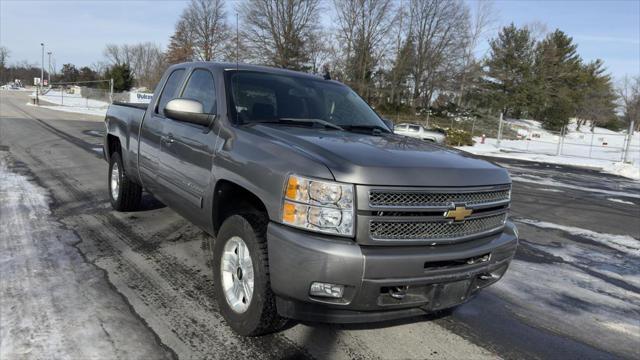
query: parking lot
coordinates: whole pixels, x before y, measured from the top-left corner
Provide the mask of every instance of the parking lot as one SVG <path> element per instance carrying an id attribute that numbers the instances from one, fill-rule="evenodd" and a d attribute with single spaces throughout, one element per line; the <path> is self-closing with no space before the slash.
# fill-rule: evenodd
<path id="1" fill-rule="evenodd" d="M 517 254 L 504 279 L 452 312 L 432 314 L 408 320 L 363 325 L 298 324 L 280 333 L 259 338 L 243 338 L 235 335 L 218 314 L 208 254 L 207 235 L 146 193 L 142 212 L 116 213 L 110 208 L 107 192 L 107 163 L 101 159 L 102 118 L 28 107 L 26 93 L 0 91 L 0 285 L 0 358 L 15 358 L 28 353 L 34 357 L 77 358 L 95 357 L 114 358 L 326 358 L 338 359 L 412 358 L 640 358 L 640 183 L 584 169 L 502 159 L 497 162 L 509 170 L 514 182 L 511 216 L 519 228 L 521 241 Z"/>

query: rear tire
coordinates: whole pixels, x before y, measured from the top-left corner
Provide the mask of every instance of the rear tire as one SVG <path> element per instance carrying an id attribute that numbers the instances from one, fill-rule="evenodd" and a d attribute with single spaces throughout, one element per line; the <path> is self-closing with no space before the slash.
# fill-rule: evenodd
<path id="1" fill-rule="evenodd" d="M 141 186 L 131 181 L 127 176 L 125 172 L 121 156 L 118 152 L 113 152 L 110 157 L 108 182 L 110 202 L 113 208 L 118 211 L 132 211 L 138 209 L 141 200 L 142 190 Z"/>
<path id="2" fill-rule="evenodd" d="M 227 218 L 221 226 L 213 246 L 214 291 L 220 311 L 228 325 L 238 334 L 244 336 L 258 336 L 275 332 L 281 330 L 289 321 L 278 315 L 275 302 L 275 298 L 270 285 L 266 235 L 266 229 L 268 221 L 262 214 L 250 213 L 239 215 L 233 215 Z M 249 269 L 251 273 L 251 286 L 248 285 Z M 234 260 L 236 254 L 238 259 Z"/>

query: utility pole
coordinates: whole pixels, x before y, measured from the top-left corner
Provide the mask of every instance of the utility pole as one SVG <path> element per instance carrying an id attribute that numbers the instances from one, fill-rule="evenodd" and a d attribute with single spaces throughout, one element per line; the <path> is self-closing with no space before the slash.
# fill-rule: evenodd
<path id="1" fill-rule="evenodd" d="M 48 57 L 48 85 L 51 86 L 51 57 L 52 53 L 50 50 L 48 53 L 47 51 Z"/>
<path id="2" fill-rule="evenodd" d="M 41 69 L 40 86 L 39 84 L 40 89 L 40 93 L 42 93 L 42 86 L 44 75 L 44 43 L 41 43 L 42 57 L 41 65 Z"/>

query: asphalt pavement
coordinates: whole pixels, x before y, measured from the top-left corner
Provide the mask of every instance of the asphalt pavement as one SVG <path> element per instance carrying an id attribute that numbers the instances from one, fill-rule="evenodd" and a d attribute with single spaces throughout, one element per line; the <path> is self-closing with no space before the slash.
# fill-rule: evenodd
<path id="1" fill-rule="evenodd" d="M 123 358 L 326 358 L 339 359 L 600 358 L 640 358 L 640 183 L 586 169 L 501 159 L 496 163 L 509 169 L 514 180 L 511 215 L 520 230 L 521 244 L 506 277 L 466 304 L 451 311 L 408 320 L 362 325 L 298 324 L 278 334 L 257 338 L 236 337 L 221 317 L 215 301 L 206 234 L 146 193 L 141 212 L 117 213 L 110 208 L 107 192 L 107 165 L 100 152 L 104 124 L 101 118 L 27 106 L 27 93 L 0 90 L 0 357 Z"/>

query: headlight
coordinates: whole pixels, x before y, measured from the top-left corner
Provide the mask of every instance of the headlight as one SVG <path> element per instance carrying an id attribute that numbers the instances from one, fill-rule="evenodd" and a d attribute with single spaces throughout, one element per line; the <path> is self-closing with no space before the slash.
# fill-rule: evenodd
<path id="1" fill-rule="evenodd" d="M 354 213 L 353 197 L 354 192 L 353 185 L 321 180 L 310 179 L 295 175 L 290 175 L 286 185 L 282 213 L 282 221 L 286 224 L 310 230 L 327 233 L 350 236 L 354 233 Z"/>

